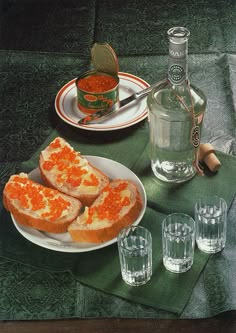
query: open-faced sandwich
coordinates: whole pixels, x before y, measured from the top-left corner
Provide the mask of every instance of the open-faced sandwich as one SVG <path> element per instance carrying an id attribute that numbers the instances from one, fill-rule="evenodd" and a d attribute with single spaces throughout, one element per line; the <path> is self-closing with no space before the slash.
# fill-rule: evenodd
<path id="1" fill-rule="evenodd" d="M 140 195 L 135 185 L 130 180 L 114 179 L 107 187 L 103 189 L 100 195 L 90 207 L 86 207 L 83 213 L 69 226 L 68 230 L 74 242 L 84 242 L 99 243 L 111 240 L 117 236 L 121 229 L 133 223 L 139 215 L 143 205 Z"/>
<path id="2" fill-rule="evenodd" d="M 45 184 L 62 192 L 79 199 L 84 206 L 90 206 L 98 196 L 103 188 L 109 184 L 109 178 L 94 166 L 92 165 L 69 145 L 63 138 L 57 137 L 40 153 L 39 166 L 42 178 Z"/>
<path id="3" fill-rule="evenodd" d="M 68 227 L 71 223 L 78 215 L 82 206 L 81 202 L 77 199 L 62 193 L 54 189 L 48 188 L 29 179 L 27 175 L 23 173 L 16 175 L 12 175 L 4 188 L 3 195 L 3 200 L 5 208 L 12 213 L 17 222 L 25 226 L 33 227 L 39 230 L 54 233 L 60 233 L 67 232 Z"/>

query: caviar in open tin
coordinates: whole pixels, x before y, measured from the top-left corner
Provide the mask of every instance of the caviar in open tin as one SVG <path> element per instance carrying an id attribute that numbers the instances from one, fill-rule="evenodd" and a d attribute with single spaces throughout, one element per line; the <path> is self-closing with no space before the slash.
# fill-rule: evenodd
<path id="1" fill-rule="evenodd" d="M 77 100 L 79 109 L 83 112 L 87 114 L 91 114 L 98 111 L 105 110 L 111 107 L 118 102 L 119 98 L 119 92 L 118 88 L 119 84 L 119 78 L 105 73 L 94 71 L 88 71 L 81 76 L 76 80 L 77 94 Z"/>
<path id="2" fill-rule="evenodd" d="M 79 109 L 83 112 L 87 114 L 91 114 L 95 112 L 100 111 L 106 110 L 111 107 L 119 101 L 119 88 L 118 65 L 118 61 L 116 55 L 114 51 L 109 44 L 105 43 L 95 43 L 91 51 L 92 59 L 95 69 L 84 73 L 76 79 L 77 97 L 77 101 Z"/>

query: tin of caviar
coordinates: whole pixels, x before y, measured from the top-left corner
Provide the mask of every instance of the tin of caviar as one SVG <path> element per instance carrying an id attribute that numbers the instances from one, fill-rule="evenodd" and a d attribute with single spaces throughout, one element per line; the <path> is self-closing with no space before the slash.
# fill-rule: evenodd
<path id="1" fill-rule="evenodd" d="M 93 64 L 96 69 L 84 73 L 76 79 L 77 99 L 77 103 L 79 108 L 83 113 L 88 114 L 92 114 L 95 112 L 105 110 L 111 107 L 119 101 L 119 88 L 118 65 L 118 61 L 116 55 L 114 51 L 109 44 L 105 43 L 99 44 L 100 43 L 95 43 L 91 51 L 92 59 Z"/>

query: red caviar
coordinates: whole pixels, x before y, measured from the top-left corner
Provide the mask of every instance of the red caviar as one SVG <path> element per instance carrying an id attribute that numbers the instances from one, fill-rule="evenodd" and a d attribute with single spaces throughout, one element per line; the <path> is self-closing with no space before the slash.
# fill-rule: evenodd
<path id="1" fill-rule="evenodd" d="M 98 186 L 99 184 L 98 178 L 93 174 L 90 175 L 90 180 L 84 180 L 83 185 L 88 186 Z"/>
<path id="2" fill-rule="evenodd" d="M 57 190 L 50 189 L 38 184 L 33 181 L 29 179 L 18 176 L 14 176 L 14 182 L 10 182 L 6 185 L 5 189 L 8 193 L 9 198 L 18 201 L 21 207 L 32 210 L 38 212 L 39 216 L 43 218 L 47 217 L 49 220 L 54 221 L 61 216 L 64 210 L 68 209 L 71 205 L 71 203 L 63 198 Z M 48 209 L 49 206 L 49 211 L 44 212 L 46 208 Z"/>
<path id="3" fill-rule="evenodd" d="M 115 220 L 119 218 L 119 215 L 121 211 L 124 206 L 128 206 L 130 203 L 130 198 L 127 196 L 123 197 L 121 196 L 121 192 L 127 188 L 127 183 L 123 182 L 116 187 L 112 188 L 108 186 L 102 191 L 104 192 L 108 192 L 103 201 L 100 205 L 92 207 L 89 207 L 88 212 L 88 217 L 87 222 L 88 224 L 92 223 L 94 213 L 96 216 L 99 220 L 109 219 L 107 220 Z"/>
<path id="4" fill-rule="evenodd" d="M 62 147 L 61 146 L 61 144 L 59 138 L 57 138 L 52 142 L 51 142 L 49 146 L 54 149 Z"/>
<path id="5" fill-rule="evenodd" d="M 82 176 L 88 173 L 88 170 L 79 166 L 80 161 L 78 158 L 78 154 L 74 150 L 67 146 L 65 146 L 59 151 L 55 152 L 51 153 L 51 154 L 48 160 L 44 161 L 43 168 L 48 171 L 52 170 L 53 167 L 57 167 L 58 171 L 64 172 L 59 174 L 58 174 L 56 179 L 58 183 L 62 183 L 66 182 L 74 187 L 81 185 L 82 180 Z M 98 186 L 99 182 L 98 178 L 93 174 L 91 174 L 90 177 L 91 180 L 84 181 L 82 185 L 91 186 Z M 49 146 L 53 149 L 61 146 L 59 139 L 55 139 Z"/>
<path id="6" fill-rule="evenodd" d="M 78 82 L 78 88 L 88 92 L 96 92 L 96 93 L 100 92 L 104 92 L 112 89 L 116 87 L 117 83 L 117 82 L 114 77 L 103 75 L 91 75 L 84 78 L 81 78 Z"/>

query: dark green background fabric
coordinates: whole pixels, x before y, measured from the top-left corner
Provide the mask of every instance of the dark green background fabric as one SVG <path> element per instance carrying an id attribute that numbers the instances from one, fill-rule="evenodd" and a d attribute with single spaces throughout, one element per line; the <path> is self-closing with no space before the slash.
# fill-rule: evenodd
<path id="1" fill-rule="evenodd" d="M 131 1 L 60 0 L 37 1 L 31 0 L 3 0 L 0 5 L 0 179 L 1 190 L 11 174 L 21 171 L 25 166 L 22 162 L 28 161 L 46 140 L 54 128 L 59 124 L 61 135 L 71 137 L 73 131 L 73 140 L 86 149 L 86 154 L 94 153 L 94 148 L 105 143 L 114 145 L 114 155 L 98 148 L 100 156 L 116 158 L 122 163 L 127 163 L 122 140 L 129 139 L 131 150 L 134 146 L 138 153 L 145 150 L 148 141 L 146 121 L 131 128 L 111 133 L 91 133 L 71 128 L 60 121 L 56 115 L 54 108 L 54 99 L 59 89 L 66 83 L 91 67 L 90 60 L 90 49 L 95 41 L 107 41 L 113 46 L 119 57 L 120 70 L 139 76 L 151 84 L 166 75 L 168 46 L 166 30 L 175 25 L 185 25 L 191 32 L 189 43 L 189 75 L 191 82 L 203 89 L 208 99 L 208 106 L 204 119 L 202 142 L 211 142 L 217 150 L 230 155 L 236 155 L 235 132 L 236 48 L 235 36 L 236 32 L 236 5 L 234 0 L 198 1 Z M 125 300 L 86 286 L 75 280 L 70 273 L 45 271 L 2 257 L 0 261 L 0 319 L 39 319 L 81 317 L 130 317 L 173 318 L 174 314 Z M 236 309 L 235 262 L 236 227 L 235 222 L 236 203 L 234 199 L 230 208 L 228 218 L 227 245 L 223 252 L 211 257 L 199 279 L 180 318 L 195 318 L 211 316 L 229 310 Z M 145 151 L 143 155 L 129 155 L 130 167 L 145 166 Z M 163 212 L 166 204 L 163 196 L 159 201 L 149 199 L 149 203 L 155 203 L 155 208 Z M 232 169 L 226 176 L 230 191 L 235 189 L 235 179 L 230 177 L 236 172 Z M 219 191 L 216 180 L 213 176 L 208 183 Z M 4 249 L 18 247 L 13 241 L 4 245 Z M 15 235 L 25 244 L 30 243 L 25 240 L 12 228 Z M 136 144 L 136 135 L 140 137 L 140 148 Z M 141 177 L 147 187 L 146 173 Z M 229 160 L 223 155 L 219 156 L 224 159 L 227 167 Z M 167 203 L 168 208 L 175 207 Z M 172 203 L 176 200 L 173 194 Z M 4 241 L 0 241 L 1 249 Z"/>

